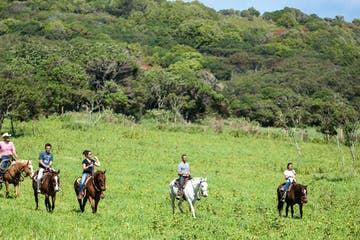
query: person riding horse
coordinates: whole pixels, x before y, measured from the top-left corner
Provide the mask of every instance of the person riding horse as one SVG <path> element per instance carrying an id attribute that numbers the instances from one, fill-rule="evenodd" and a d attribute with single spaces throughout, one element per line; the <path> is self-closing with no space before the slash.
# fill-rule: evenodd
<path id="1" fill-rule="evenodd" d="M 84 154 L 85 158 L 82 163 L 82 167 L 83 171 L 81 179 L 80 187 L 78 197 L 79 200 L 83 198 L 84 195 L 83 190 L 87 177 L 92 175 L 94 171 L 94 166 L 100 167 L 100 161 L 91 159 L 92 155 L 92 152 L 88 150 L 86 150 L 82 153 Z M 102 194 L 101 198 L 105 197 Z"/>
<path id="2" fill-rule="evenodd" d="M 10 164 L 12 160 L 17 158 L 17 155 L 15 147 L 13 143 L 13 142 L 10 141 L 10 137 L 11 135 L 7 133 L 5 133 L 2 135 L 3 141 L 0 142 L 0 154 L 1 158 L 0 177 L 0 182 L 3 182 L 3 175 L 5 171 Z"/>
<path id="3" fill-rule="evenodd" d="M 179 183 L 178 193 L 176 197 L 176 199 L 181 199 L 183 196 L 183 188 L 186 181 L 186 180 L 191 179 L 190 170 L 190 166 L 188 162 L 187 164 L 187 156 L 186 154 L 182 154 L 181 157 L 182 161 L 178 166 L 178 174 L 179 178 L 177 180 Z"/>
<path id="4" fill-rule="evenodd" d="M 282 202 L 285 202 L 287 192 L 288 188 L 289 187 L 291 183 L 296 182 L 295 176 L 296 174 L 295 170 L 293 169 L 293 165 L 291 162 L 287 164 L 287 168 L 284 172 L 285 180 L 286 178 L 286 183 L 284 187 L 284 193 L 281 199 Z"/>
<path id="5" fill-rule="evenodd" d="M 53 158 L 53 154 L 51 153 L 51 149 L 52 147 L 50 143 L 46 143 L 45 146 L 45 151 L 40 153 L 38 158 L 39 160 L 39 168 L 37 178 L 37 192 L 40 193 L 40 184 L 43 177 L 43 173 L 46 171 L 50 171 L 52 170 Z"/>

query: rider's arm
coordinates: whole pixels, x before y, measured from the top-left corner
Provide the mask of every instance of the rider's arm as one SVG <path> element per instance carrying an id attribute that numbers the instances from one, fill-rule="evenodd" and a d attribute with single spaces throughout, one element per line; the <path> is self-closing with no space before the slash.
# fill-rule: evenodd
<path id="1" fill-rule="evenodd" d="M 100 167 L 100 161 L 95 161 L 94 165 L 98 167 Z"/>
<path id="2" fill-rule="evenodd" d="M 93 165 L 86 166 L 85 162 L 82 166 L 83 170 L 85 170 L 91 167 Z"/>
<path id="3" fill-rule="evenodd" d="M 18 158 L 14 144 L 13 146 L 12 155 L 17 159 Z"/>

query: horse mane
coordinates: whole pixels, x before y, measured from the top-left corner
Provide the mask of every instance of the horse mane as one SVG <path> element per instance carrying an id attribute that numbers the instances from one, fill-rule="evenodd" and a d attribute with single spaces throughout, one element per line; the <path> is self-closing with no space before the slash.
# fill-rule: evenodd
<path id="1" fill-rule="evenodd" d="M 32 160 L 18 160 L 14 161 L 10 164 L 13 165 L 19 163 L 24 164 L 28 164 L 26 163 L 32 164 Z"/>
<path id="2" fill-rule="evenodd" d="M 307 186 L 297 183 L 293 183 L 292 189 L 293 187 L 294 191 L 296 189 L 300 189 L 308 187 Z"/>
<path id="3" fill-rule="evenodd" d="M 198 180 L 200 182 L 207 182 L 207 178 L 205 177 L 193 177 L 192 180 Z"/>

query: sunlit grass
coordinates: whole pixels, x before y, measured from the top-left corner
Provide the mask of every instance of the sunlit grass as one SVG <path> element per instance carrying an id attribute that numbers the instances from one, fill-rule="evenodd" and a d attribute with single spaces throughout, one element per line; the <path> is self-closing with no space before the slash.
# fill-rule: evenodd
<path id="1" fill-rule="evenodd" d="M 233 136 L 227 131 L 219 133 L 205 127 L 203 131 L 193 132 L 186 130 L 171 131 L 166 129 L 159 130 L 154 127 L 136 125 L 124 119 L 116 123 L 99 122 L 96 126 L 78 129 L 71 127 L 74 122 L 87 123 L 88 118 L 70 115 L 66 117 L 56 117 L 28 123 L 17 123 L 16 127 L 22 131 L 23 136 L 12 138 L 16 146 L 19 157 L 23 159 L 33 159 L 35 166 L 37 157 L 46 142 L 52 143 L 55 158 L 54 167 L 61 170 L 62 192 L 58 193 L 54 213 L 47 213 L 44 204 L 44 197 L 40 195 L 39 210 L 35 211 L 35 205 L 29 177 L 21 182 L 19 199 L 4 199 L 4 189 L 0 192 L 2 220 L 2 228 L 0 235 L 2 239 L 177 239 L 277 239 L 284 238 L 311 239 L 359 239 L 360 198 L 358 195 L 360 183 L 358 176 L 351 176 L 351 162 L 349 154 L 345 156 L 347 168 L 343 174 L 341 167 L 341 158 L 335 145 L 302 142 L 302 157 L 297 156 L 296 148 L 290 140 L 272 139 L 267 137 L 243 136 Z M 183 152 L 187 153 L 193 176 L 207 176 L 209 183 L 209 197 L 195 204 L 197 219 L 193 221 L 190 212 L 181 215 L 177 209 L 172 217 L 168 191 L 168 182 L 176 177 L 176 167 Z M 101 200 L 96 214 L 92 214 L 88 203 L 85 213 L 80 213 L 73 187 L 73 180 L 81 174 L 82 153 L 83 149 L 90 149 L 100 160 L 102 165 L 99 169 L 106 170 L 107 180 L 106 199 Z M 308 186 L 309 201 L 304 207 L 304 217 L 300 220 L 297 206 L 295 206 L 295 219 L 279 218 L 277 211 L 276 186 L 283 181 L 282 172 L 289 161 L 293 161 L 298 174 L 297 181 Z M 7 122 L 3 130 L 8 130 Z"/>

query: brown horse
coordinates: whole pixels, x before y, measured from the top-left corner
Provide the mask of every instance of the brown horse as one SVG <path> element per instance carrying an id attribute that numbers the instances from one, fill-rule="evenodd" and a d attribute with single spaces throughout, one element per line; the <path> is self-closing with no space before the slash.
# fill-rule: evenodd
<path id="1" fill-rule="evenodd" d="M 41 194 L 45 194 L 45 205 L 48 212 L 54 211 L 56 198 L 56 194 L 60 189 L 60 175 L 59 177 L 60 170 L 58 171 L 49 171 L 44 173 L 41 184 L 40 188 Z M 33 178 L 33 188 L 36 205 L 36 209 L 38 209 L 38 197 L 37 186 L 37 182 L 35 178 Z M 49 199 L 51 196 L 51 205 Z"/>
<path id="2" fill-rule="evenodd" d="M 6 188 L 6 197 L 9 197 L 9 185 L 13 183 L 15 190 L 15 198 L 17 198 L 19 194 L 18 187 L 19 187 L 19 183 L 24 180 L 24 177 L 29 176 L 32 178 L 34 174 L 33 169 L 32 161 L 30 160 L 20 160 L 16 161 L 13 161 L 9 167 L 10 168 L 6 169 L 3 175 L 3 182 L 5 182 Z M 25 171 L 25 175 L 21 174 Z M 0 182 L 0 190 L 2 186 Z"/>
<path id="3" fill-rule="evenodd" d="M 79 205 L 82 212 L 84 212 L 86 203 L 88 198 L 92 208 L 92 212 L 95 213 L 97 212 L 97 207 L 101 197 L 102 199 L 103 197 L 103 193 L 106 189 L 106 185 L 105 183 L 106 179 L 105 172 L 107 171 L 96 171 L 93 175 L 87 178 L 84 186 L 83 190 L 85 194 L 83 198 L 84 199 L 78 199 Z M 74 183 L 74 188 L 76 195 L 77 197 L 79 193 L 81 178 L 77 178 Z"/>
<path id="4" fill-rule="evenodd" d="M 294 214 L 293 205 L 298 204 L 299 204 L 300 211 L 300 215 L 301 219 L 303 215 L 303 211 L 302 209 L 303 203 L 307 203 L 307 186 L 302 185 L 297 183 L 292 183 L 286 195 L 286 200 L 285 198 L 286 206 L 286 218 L 288 215 L 288 211 L 289 205 L 291 208 L 291 212 L 292 218 Z M 280 217 L 281 217 L 281 210 L 282 212 L 284 202 L 281 199 L 284 193 L 284 185 L 286 184 L 282 184 L 277 188 L 278 204 L 278 209 Z"/>

